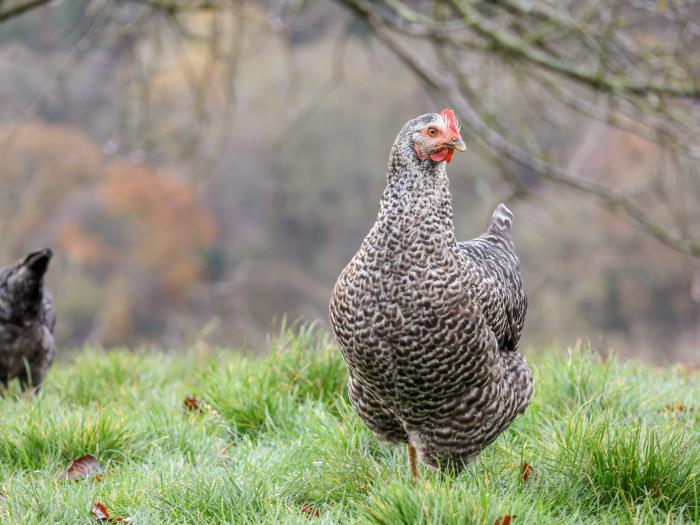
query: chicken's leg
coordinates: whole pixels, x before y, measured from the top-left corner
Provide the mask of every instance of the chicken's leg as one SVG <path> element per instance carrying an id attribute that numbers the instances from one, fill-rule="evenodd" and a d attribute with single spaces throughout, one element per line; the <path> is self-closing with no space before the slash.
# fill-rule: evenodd
<path id="1" fill-rule="evenodd" d="M 417 455 L 417 451 L 412 445 L 408 444 L 408 453 L 409 465 L 413 476 L 416 480 L 420 479 L 420 476 L 418 468 Z"/>

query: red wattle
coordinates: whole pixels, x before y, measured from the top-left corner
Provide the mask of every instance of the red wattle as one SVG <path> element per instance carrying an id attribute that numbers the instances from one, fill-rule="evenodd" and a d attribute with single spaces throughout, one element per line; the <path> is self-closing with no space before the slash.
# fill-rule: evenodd
<path id="1" fill-rule="evenodd" d="M 446 147 L 444 147 L 430 154 L 430 158 L 435 162 L 440 162 L 445 161 L 450 162 L 451 159 L 454 153 L 454 151 Z"/>

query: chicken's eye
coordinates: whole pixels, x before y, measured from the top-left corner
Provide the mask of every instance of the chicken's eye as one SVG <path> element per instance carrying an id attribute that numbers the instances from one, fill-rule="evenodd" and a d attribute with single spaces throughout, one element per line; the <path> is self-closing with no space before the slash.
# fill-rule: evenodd
<path id="1" fill-rule="evenodd" d="M 437 128 L 433 127 L 429 127 L 427 131 L 428 135 L 431 137 L 435 137 L 438 135 L 438 131 Z"/>

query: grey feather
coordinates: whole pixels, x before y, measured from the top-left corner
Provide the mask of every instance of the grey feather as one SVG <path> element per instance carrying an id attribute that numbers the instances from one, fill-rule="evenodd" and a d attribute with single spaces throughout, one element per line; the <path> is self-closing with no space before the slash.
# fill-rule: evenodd
<path id="1" fill-rule="evenodd" d="M 13 265 L 0 270 L 0 381 L 5 387 L 11 379 L 18 378 L 23 389 L 31 385 L 37 387 L 41 384 L 55 356 L 55 348 L 53 334 L 55 323 L 53 300 L 49 291 L 44 288 L 44 279 L 52 254 L 51 250 L 45 249 L 30 254 Z"/>
<path id="2" fill-rule="evenodd" d="M 441 118 L 429 113 L 407 123 L 398 135 L 390 155 L 386 186 L 376 222 L 353 258 L 340 275 L 333 290 L 330 305 L 330 322 L 349 370 L 349 395 L 358 415 L 383 440 L 414 445 L 427 465 L 460 469 L 496 438 L 528 405 L 533 394 L 533 380 L 525 359 L 516 349 L 524 326 L 527 300 L 510 234 L 514 216 L 503 203 L 496 208 L 492 222 L 484 234 L 467 242 L 456 242 L 445 163 L 419 158 L 412 144 L 417 130 Z"/>

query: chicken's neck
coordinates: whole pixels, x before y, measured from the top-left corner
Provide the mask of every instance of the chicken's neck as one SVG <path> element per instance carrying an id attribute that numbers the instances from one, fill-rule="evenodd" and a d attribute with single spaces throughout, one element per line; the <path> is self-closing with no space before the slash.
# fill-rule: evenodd
<path id="1" fill-rule="evenodd" d="M 456 246 L 451 198 L 444 162 L 436 163 L 430 160 L 421 161 L 412 151 L 395 145 L 392 151 L 389 163 L 386 186 L 373 232 L 383 243 L 389 255 L 398 251 L 407 252 L 416 242 L 436 248 L 441 252 L 455 252 Z"/>
<path id="2" fill-rule="evenodd" d="M 6 293 L 0 301 L 0 311 L 11 312 L 11 318 L 18 323 L 37 319 L 40 313 L 42 297 L 42 290 L 41 283 L 31 282 L 22 282 L 6 289 Z"/>

